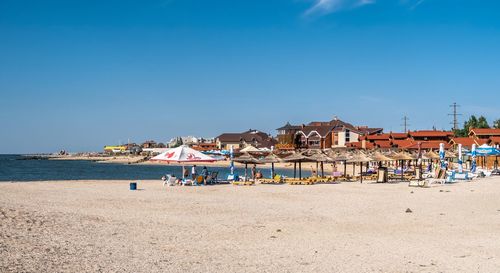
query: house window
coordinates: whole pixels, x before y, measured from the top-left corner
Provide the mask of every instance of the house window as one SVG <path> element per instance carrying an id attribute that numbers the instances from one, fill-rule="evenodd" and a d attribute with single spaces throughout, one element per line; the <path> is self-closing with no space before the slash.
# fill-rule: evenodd
<path id="1" fill-rule="evenodd" d="M 320 141 L 318 140 L 311 140 L 310 142 L 309 140 L 309 145 L 312 146 L 320 146 Z"/>
<path id="2" fill-rule="evenodd" d="M 351 131 L 347 130 L 345 132 L 345 142 L 348 143 L 350 142 L 350 132 Z"/>

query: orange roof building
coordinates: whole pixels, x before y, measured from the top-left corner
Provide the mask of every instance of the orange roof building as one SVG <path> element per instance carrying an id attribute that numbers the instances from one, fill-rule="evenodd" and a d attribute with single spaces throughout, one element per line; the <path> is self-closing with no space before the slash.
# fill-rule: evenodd
<path id="1" fill-rule="evenodd" d="M 493 136 L 489 138 L 489 145 L 494 146 L 500 145 L 500 136 Z"/>
<path id="2" fill-rule="evenodd" d="M 480 139 L 488 139 L 493 136 L 500 136 L 500 129 L 480 128 L 471 128 L 469 131 L 469 137 Z"/>
<path id="3" fill-rule="evenodd" d="M 408 132 L 409 137 L 414 140 L 417 141 L 440 141 L 448 143 L 454 135 L 454 133 L 450 131 L 425 130 L 422 130 L 418 131 L 412 131 Z"/>
<path id="4" fill-rule="evenodd" d="M 459 144 L 463 145 L 461 146 L 468 149 L 471 149 L 473 144 L 479 145 L 478 144 L 474 138 L 468 137 L 455 137 L 457 138 L 452 138 L 449 143 L 451 146 L 456 148 Z"/>

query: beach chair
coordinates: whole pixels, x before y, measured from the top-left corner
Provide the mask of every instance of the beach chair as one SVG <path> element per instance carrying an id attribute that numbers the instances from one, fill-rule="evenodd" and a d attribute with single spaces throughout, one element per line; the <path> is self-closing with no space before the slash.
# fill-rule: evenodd
<path id="1" fill-rule="evenodd" d="M 250 186 L 255 185 L 255 182 L 251 180 L 243 180 L 239 181 L 234 181 L 231 183 L 235 186 Z"/>
<path id="2" fill-rule="evenodd" d="M 283 177 L 280 175 L 275 175 L 273 179 L 274 183 L 279 183 L 277 184 L 283 183 Z"/>
<path id="3" fill-rule="evenodd" d="M 163 186 L 167 185 L 168 186 L 175 186 L 177 179 L 177 178 L 170 175 L 167 175 L 166 181 L 165 179 L 163 182 Z"/>
<path id="4" fill-rule="evenodd" d="M 217 181 L 218 172 L 211 172 L 210 175 L 208 175 L 205 182 L 207 183 L 205 184 L 215 184 L 219 181 Z"/>

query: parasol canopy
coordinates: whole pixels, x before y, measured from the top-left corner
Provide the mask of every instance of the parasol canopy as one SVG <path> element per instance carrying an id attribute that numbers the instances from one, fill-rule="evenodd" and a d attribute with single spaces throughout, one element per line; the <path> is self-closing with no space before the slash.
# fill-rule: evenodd
<path id="1" fill-rule="evenodd" d="M 259 160 L 247 153 L 244 153 L 244 154 L 238 157 L 234 158 L 234 162 L 236 162 L 246 164 L 259 164 L 261 163 Z"/>
<path id="2" fill-rule="evenodd" d="M 370 156 L 374 161 L 382 162 L 383 161 L 393 161 L 393 159 L 385 155 L 380 152 L 375 152 L 374 154 Z"/>
<path id="3" fill-rule="evenodd" d="M 179 147 L 171 149 L 160 154 L 150 159 L 152 161 L 168 162 L 183 163 L 210 162 L 214 162 L 218 160 L 186 146 L 179 146 Z"/>
<path id="4" fill-rule="evenodd" d="M 265 157 L 259 160 L 262 163 L 276 163 L 283 162 L 283 160 L 279 157 L 276 155 L 271 153 Z"/>

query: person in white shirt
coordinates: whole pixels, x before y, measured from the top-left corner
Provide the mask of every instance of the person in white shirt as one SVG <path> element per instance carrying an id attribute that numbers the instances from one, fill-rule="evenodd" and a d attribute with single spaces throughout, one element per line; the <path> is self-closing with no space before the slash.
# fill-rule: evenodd
<path id="1" fill-rule="evenodd" d="M 192 180 L 195 181 L 197 176 L 196 168 L 196 164 L 195 166 L 194 164 L 191 170 Z"/>

